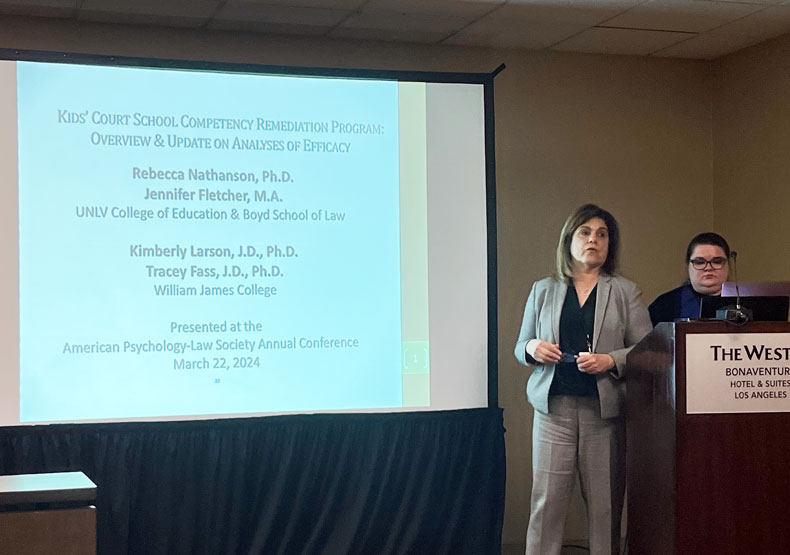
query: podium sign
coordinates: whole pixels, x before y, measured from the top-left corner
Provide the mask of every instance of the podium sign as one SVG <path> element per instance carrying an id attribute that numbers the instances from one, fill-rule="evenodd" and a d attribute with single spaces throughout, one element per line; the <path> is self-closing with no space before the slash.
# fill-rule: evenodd
<path id="1" fill-rule="evenodd" d="M 755 413 L 764 412 L 790 412 L 790 333 L 713 333 L 686 336 L 686 388 L 687 414 Z"/>

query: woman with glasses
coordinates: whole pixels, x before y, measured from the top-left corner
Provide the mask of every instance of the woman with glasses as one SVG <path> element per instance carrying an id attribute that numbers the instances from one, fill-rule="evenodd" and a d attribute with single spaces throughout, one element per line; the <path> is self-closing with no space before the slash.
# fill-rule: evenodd
<path id="1" fill-rule="evenodd" d="M 663 322 L 671 322 L 679 318 L 699 318 L 702 296 L 721 295 L 722 284 L 726 281 L 728 274 L 728 262 L 730 255 L 729 245 L 722 236 L 711 232 L 699 234 L 692 239 L 686 250 L 686 261 L 689 279 L 681 286 L 659 296 L 648 308 L 653 325 Z"/>
<path id="2" fill-rule="evenodd" d="M 578 473 L 588 516 L 590 554 L 595 555 L 613 555 L 619 552 L 621 518 L 624 487 L 624 421 L 622 416 L 625 388 L 624 381 L 626 353 L 651 330 L 648 313 L 641 301 L 640 291 L 634 283 L 616 274 L 619 242 L 618 226 L 611 214 L 595 205 L 585 204 L 570 215 L 562 228 L 557 249 L 555 275 L 538 281 L 533 285 L 527 301 L 515 354 L 521 364 L 535 367 L 527 382 L 527 398 L 534 408 L 532 461 L 533 481 L 530 518 L 527 533 L 527 555 L 560 555 L 565 517 L 575 478 Z"/>

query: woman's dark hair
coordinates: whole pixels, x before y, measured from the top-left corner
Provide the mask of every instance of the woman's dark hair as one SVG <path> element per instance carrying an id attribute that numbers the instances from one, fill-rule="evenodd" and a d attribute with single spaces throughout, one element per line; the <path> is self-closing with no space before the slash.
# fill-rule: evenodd
<path id="1" fill-rule="evenodd" d="M 718 246 L 724 251 L 726 258 L 730 258 L 730 248 L 726 240 L 719 234 L 712 232 L 705 232 L 697 235 L 691 240 L 687 247 L 685 260 L 687 264 L 690 262 L 692 253 L 697 245 L 707 245 Z"/>
<path id="2" fill-rule="evenodd" d="M 604 221 L 608 229 L 608 255 L 602 266 L 602 271 L 610 275 L 614 274 L 617 268 L 619 251 L 619 229 L 615 218 L 607 211 L 593 204 L 585 204 L 569 215 L 562 228 L 556 254 L 556 274 L 560 279 L 573 277 L 573 260 L 570 250 L 573 234 L 581 225 L 593 218 L 599 218 Z"/>

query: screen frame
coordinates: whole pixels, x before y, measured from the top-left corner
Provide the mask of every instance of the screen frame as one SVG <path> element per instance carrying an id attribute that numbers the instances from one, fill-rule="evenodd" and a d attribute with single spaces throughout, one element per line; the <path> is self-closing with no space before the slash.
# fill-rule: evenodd
<path id="1" fill-rule="evenodd" d="M 0 48 L 0 60 L 124 67 L 166 69 L 292 76 L 366 79 L 401 81 L 419 81 L 429 83 L 447 83 L 478 84 L 483 86 L 484 114 L 485 194 L 486 203 L 485 210 L 487 236 L 487 347 L 488 408 L 498 407 L 498 351 L 496 185 L 494 89 L 494 78 L 504 68 L 504 64 L 488 73 L 444 72 L 377 69 L 361 69 L 278 65 L 122 56 Z"/>

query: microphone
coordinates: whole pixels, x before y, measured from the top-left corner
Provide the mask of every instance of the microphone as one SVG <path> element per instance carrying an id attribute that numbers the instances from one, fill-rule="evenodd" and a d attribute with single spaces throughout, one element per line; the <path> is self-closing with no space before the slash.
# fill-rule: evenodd
<path id="1" fill-rule="evenodd" d="M 738 284 L 737 273 L 737 263 L 736 265 L 737 257 L 737 251 L 732 250 L 730 256 L 732 258 L 734 279 L 736 290 L 736 310 L 741 310 L 740 303 L 740 297 Z"/>
<path id="2" fill-rule="evenodd" d="M 753 319 L 753 314 L 751 310 L 745 307 L 741 307 L 737 273 L 737 252 L 733 250 L 730 254 L 730 258 L 732 259 L 733 275 L 736 291 L 736 302 L 735 307 L 729 306 L 716 311 L 716 319 L 723 320 L 737 325 L 741 325 Z"/>

